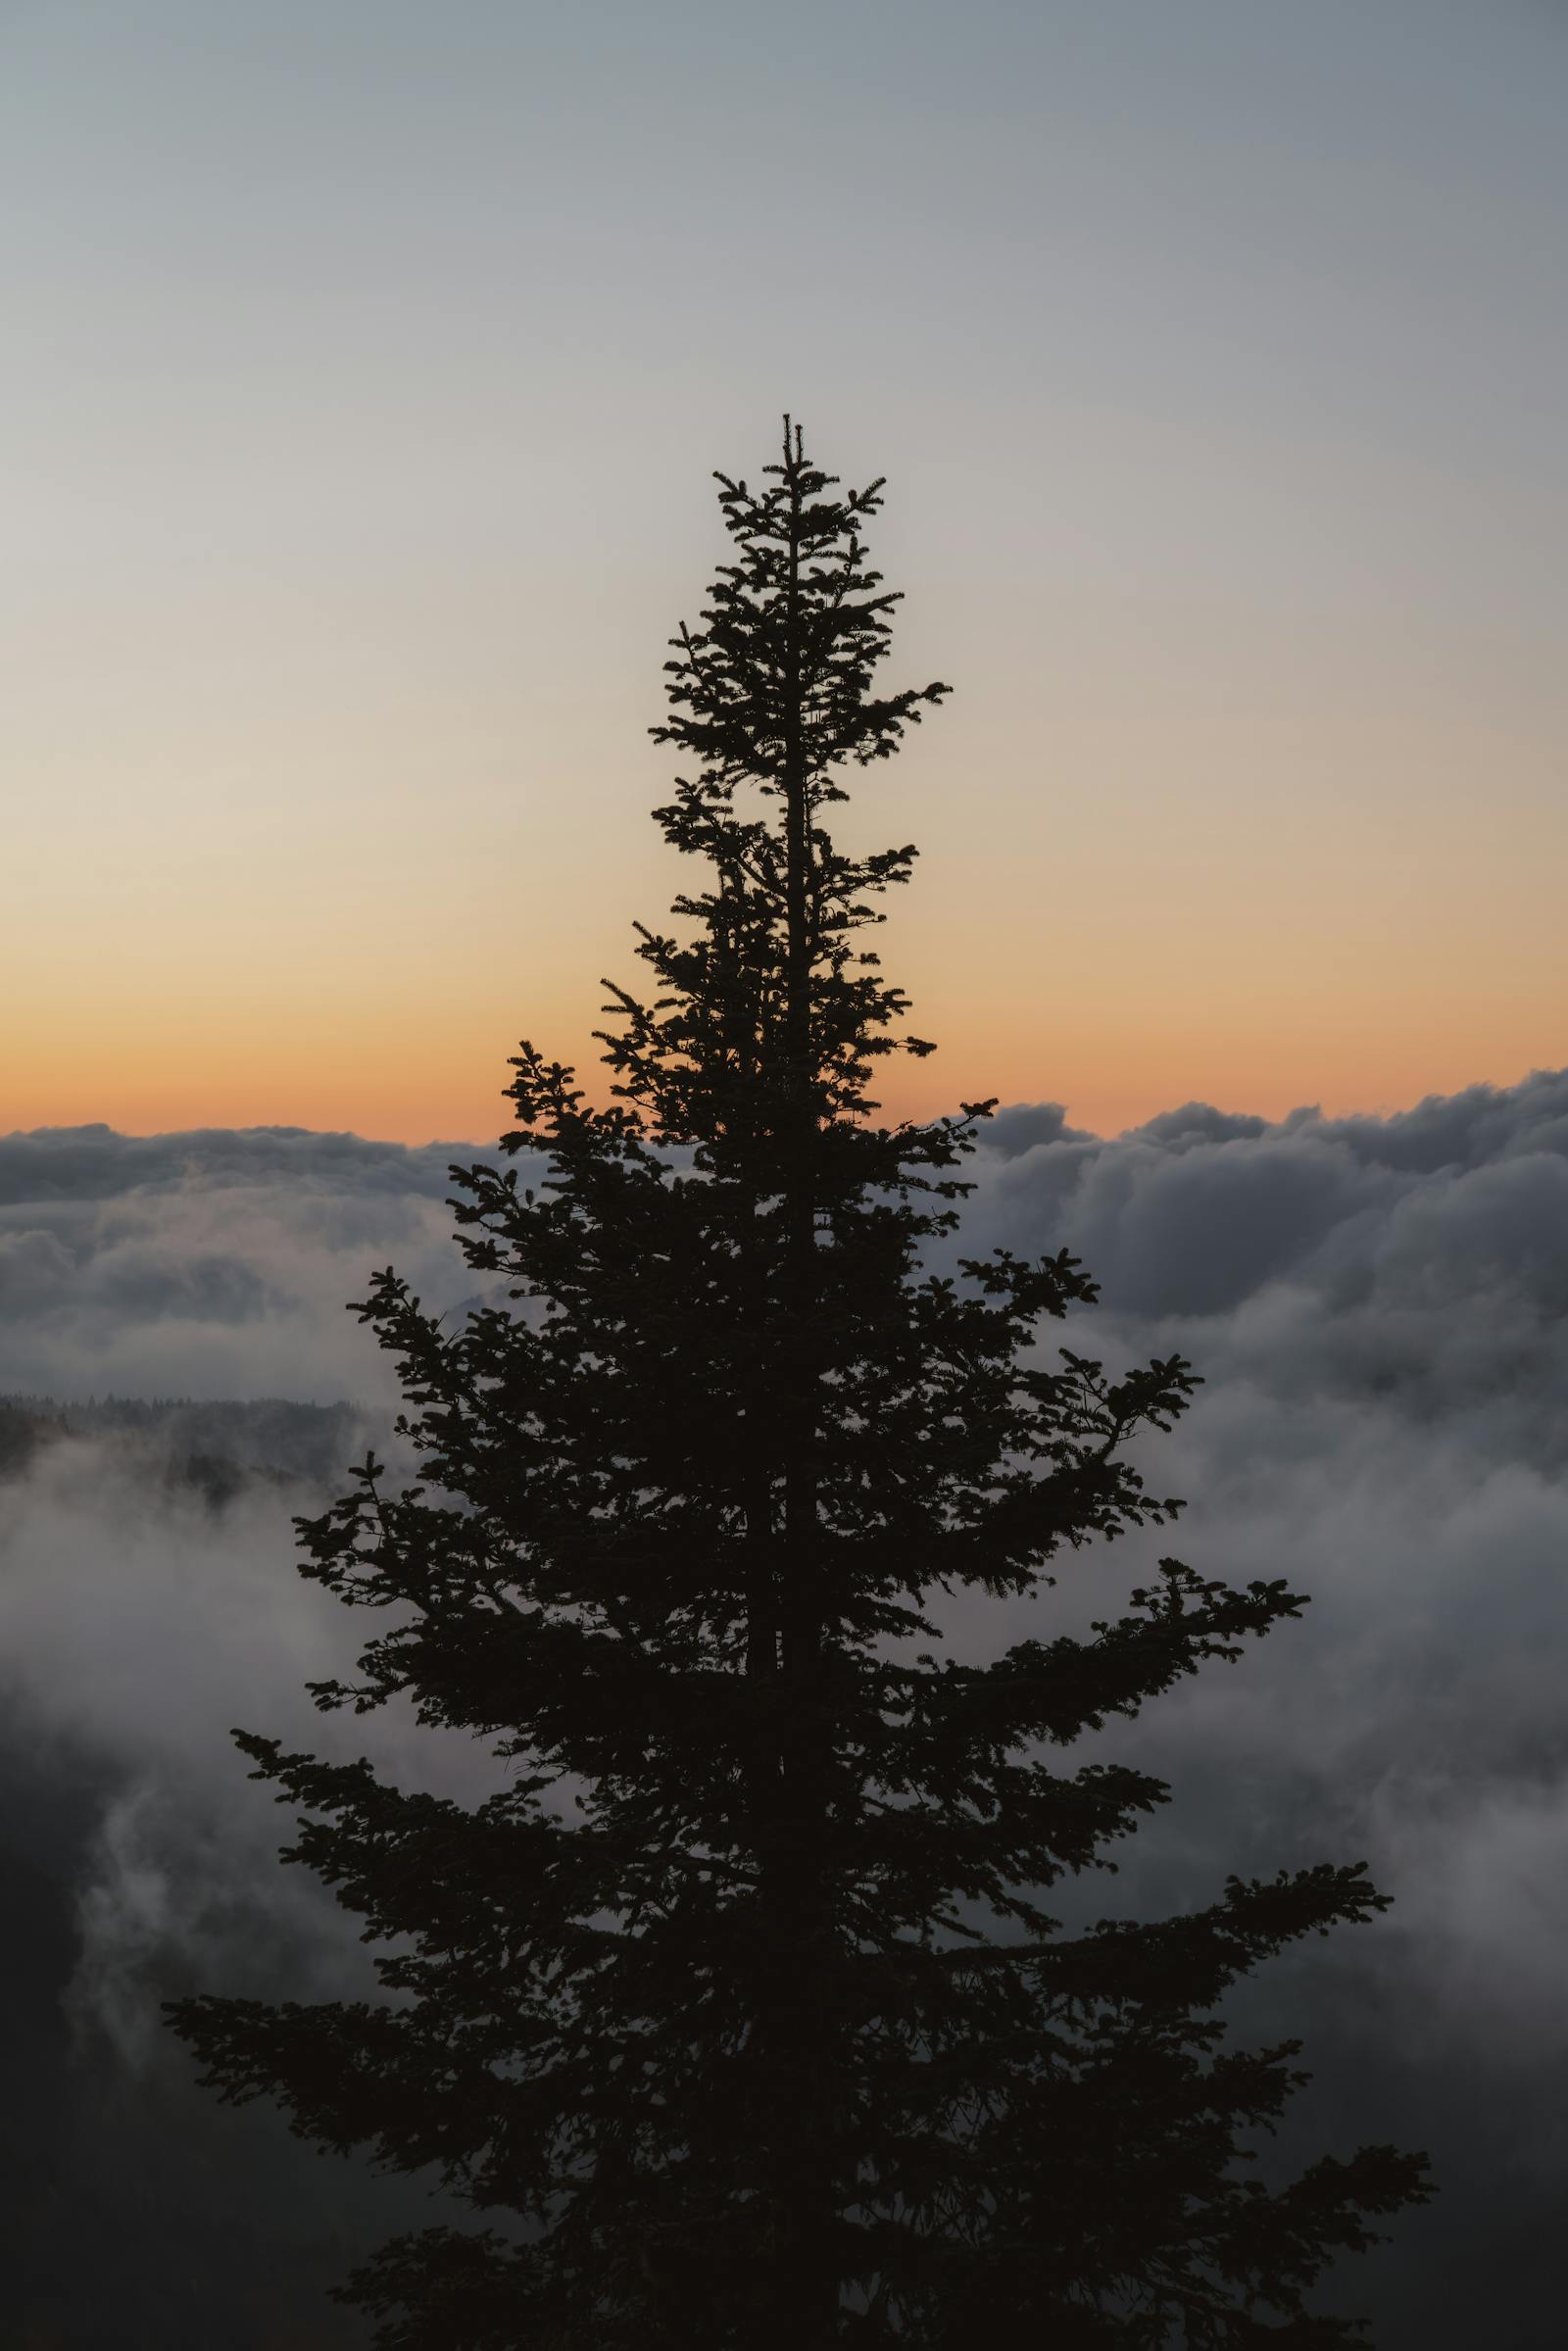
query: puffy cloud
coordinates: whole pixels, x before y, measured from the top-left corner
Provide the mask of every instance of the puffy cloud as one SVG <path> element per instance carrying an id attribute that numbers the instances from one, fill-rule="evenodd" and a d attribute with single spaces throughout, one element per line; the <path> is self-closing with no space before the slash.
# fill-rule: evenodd
<path id="1" fill-rule="evenodd" d="M 472 1145 L 410 1147 L 294 1129 L 218 1130 L 137 1139 L 95 1126 L 0 1137 L 0 1390 L 80 1396 L 97 1394 L 388 1400 L 391 1377 L 343 1306 L 363 1294 L 371 1268 L 394 1260 L 432 1304 L 453 1306 L 472 1290 L 452 1235 L 450 1164 L 475 1156 Z"/>
<path id="2" fill-rule="evenodd" d="M 1392 1118 L 1247 1120 L 1189 1105 L 1112 1142 L 1067 1137 L 988 1154 L 964 1246 L 1072 1247 L 1102 1282 L 1103 1302 L 1071 1342 L 1112 1362 L 1180 1350 L 1205 1377 L 1193 1412 L 1148 1458 L 1159 1486 L 1192 1497 L 1176 1534 L 1073 1561 L 1063 1581 L 1066 1606 L 1091 1614 L 1159 1548 L 1230 1577 L 1283 1576 L 1313 1604 L 1241 1664 L 1187 1684 L 1116 1743 L 1173 1783 L 1174 1804 L 1124 1865 L 1113 1908 L 1200 1899 L 1220 1870 L 1365 1855 L 1396 1910 L 1313 1969 L 1296 1963 L 1245 2003 L 1261 2030 L 1304 2029 L 1320 2084 L 1311 2104 L 1351 2132 L 1431 2144 L 1446 2191 L 1347 2292 L 1372 2311 L 1382 2346 L 1497 2341 L 1528 2351 L 1555 2339 L 1549 2259 L 1561 2127 L 1551 2083 L 1568 2040 L 1561 1992 L 1568 1916 L 1568 1075 L 1543 1072 L 1511 1090 L 1478 1087 Z"/>
<path id="3" fill-rule="evenodd" d="M 357 2340 L 327 2310 L 324 2288 L 391 2226 L 420 2226 L 432 2217 L 423 2192 L 372 2180 L 364 2165 L 318 2167 L 262 2108 L 236 2117 L 198 2091 L 160 2020 L 161 1998 L 202 1987 L 296 1998 L 363 1994 L 370 1979 L 353 1923 L 306 1874 L 276 1866 L 289 1819 L 248 1776 L 227 1736 L 236 1723 L 345 1755 L 370 1748 L 395 1775 L 470 1795 L 494 1783 L 489 1757 L 468 1742 L 433 1740 L 397 1715 L 367 1726 L 314 1711 L 302 1684 L 351 1663 L 358 1626 L 292 1568 L 290 1515 L 320 1497 L 319 1471 L 362 1453 L 368 1428 L 349 1411 L 265 1404 L 142 1410 L 119 1407 L 6 1414 L 30 1439 L 5 1447 L 12 1475 L 0 1475 L 0 1873 L 9 1932 L 0 1946 L 0 2054 L 9 2086 L 0 2159 L 15 2234 L 8 2253 L 7 2310 L 36 2342 L 87 2347 L 111 2339 L 139 2351 L 193 2351 L 218 2339 L 243 2350 Z"/>
<path id="4" fill-rule="evenodd" d="M 147 1189 L 277 1182 L 311 1185 L 339 1197 L 420 1194 L 439 1199 L 444 1195 L 449 1162 L 469 1147 L 434 1144 L 416 1149 L 343 1133 L 322 1133 L 299 1128 L 203 1129 L 146 1137 L 125 1136 L 100 1122 L 76 1127 L 42 1129 L 0 1137 L 0 1205 L 115 1199 Z"/>
<path id="5" fill-rule="evenodd" d="M 1173 1782 L 1173 1805 L 1083 1898 L 1091 1910 L 1204 1899 L 1225 1871 L 1365 1854 L 1397 1905 L 1388 1922 L 1282 1967 L 1244 2002 L 1250 2028 L 1306 2032 L 1318 2082 L 1300 2124 L 1305 2149 L 1362 2134 L 1431 2142 L 1446 2190 L 1351 2287 L 1386 2351 L 1489 2340 L 1521 2351 L 1555 2340 L 1554 2217 L 1568 1797 L 1568 1073 L 1541 1073 L 1513 1089 L 1479 1087 L 1394 1117 L 1256 1119 L 1190 1103 L 1112 1141 L 1079 1133 L 1054 1104 L 1007 1107 L 986 1129 L 959 1249 L 1072 1248 L 1101 1281 L 1102 1303 L 1066 1336 L 1112 1363 L 1181 1350 L 1205 1377 L 1193 1412 L 1148 1459 L 1158 1486 L 1192 1497 L 1178 1534 L 1073 1558 L 1054 1603 L 1064 1620 L 1101 1612 L 1166 1547 L 1226 1576 L 1284 1575 L 1313 1605 L 1240 1665 L 1201 1676 L 1111 1739 Z M 118 1430 L 79 1412 L 76 1444 L 42 1447 L 0 1493 L 0 1646 L 19 1776 L 42 1750 L 58 1759 L 46 1800 L 5 1832 L 17 1856 L 51 1885 L 72 1951 L 49 1978 L 104 2081 L 173 2079 L 144 2023 L 155 1991 L 200 1973 L 311 1984 L 357 1963 L 328 1908 L 270 1861 L 278 1822 L 223 1749 L 228 1723 L 338 1737 L 297 1694 L 345 1648 L 345 1620 L 289 1569 L 286 1488 L 257 1477 L 217 1494 L 169 1468 L 195 1452 L 323 1476 L 361 1433 L 348 1421 L 207 1408 L 204 1415 Z M 0 1142 L 0 1390 L 388 1400 L 387 1368 L 341 1303 L 392 1260 L 435 1305 L 457 1308 L 471 1290 L 443 1203 L 456 1146 L 422 1151 L 280 1129 L 134 1140 L 98 1128 Z M 389 1757 L 476 1786 L 482 1757 L 432 1752 L 394 1722 Z M 1015 1636 L 1023 1620 L 1003 1608 L 959 1628 L 976 1644 Z M 286 2205 L 286 2150 L 254 2160 Z M 208 2143 L 189 2102 L 178 2127 Z"/>

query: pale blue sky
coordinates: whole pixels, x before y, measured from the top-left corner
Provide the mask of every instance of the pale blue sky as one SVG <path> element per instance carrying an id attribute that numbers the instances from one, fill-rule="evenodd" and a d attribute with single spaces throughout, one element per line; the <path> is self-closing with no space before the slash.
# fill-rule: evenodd
<path id="1" fill-rule="evenodd" d="M 11 858 L 0 906 L 35 1004 L 34 1048 L 10 1047 L 17 1116 L 295 1115 L 426 1132 L 490 1100 L 489 1070 L 534 1001 L 578 1044 L 630 915 L 659 910 L 667 879 L 640 817 L 662 775 L 639 731 L 658 714 L 659 645 L 711 566 L 710 465 L 755 466 L 787 401 L 844 471 L 894 477 L 882 552 L 910 596 L 906 661 L 961 690 L 909 767 L 892 830 L 923 840 L 931 865 L 900 935 L 953 1085 L 1069 1096 L 1093 1124 L 1180 1093 L 1388 1102 L 1554 1057 L 1563 804 L 1568 8 L 1532 0 L 1126 0 L 536 6 L 367 0 L 0 0 L 0 314 Z M 474 1045 L 460 1085 L 416 1018 L 435 988 Z M 374 1042 L 382 1018 L 402 1023 L 397 1070 Z"/>

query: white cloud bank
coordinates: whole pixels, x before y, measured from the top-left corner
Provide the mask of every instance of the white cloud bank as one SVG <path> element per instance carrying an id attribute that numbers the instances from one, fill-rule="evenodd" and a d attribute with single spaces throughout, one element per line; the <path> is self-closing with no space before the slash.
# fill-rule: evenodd
<path id="1" fill-rule="evenodd" d="M 977 1157 L 962 1248 L 1074 1249 L 1102 1282 L 1102 1304 L 1068 1336 L 1113 1363 L 1180 1349 L 1205 1377 L 1194 1412 L 1157 1450 L 1157 1485 L 1192 1497 L 1172 1546 L 1206 1571 L 1287 1577 L 1313 1606 L 1243 1662 L 1190 1684 L 1105 1746 L 1152 1762 L 1175 1783 L 1175 1801 L 1098 1906 L 1202 1898 L 1226 1869 L 1365 1855 L 1398 1904 L 1390 1922 L 1283 1972 L 1273 2029 L 1305 2029 L 1318 2075 L 1307 2142 L 1359 2133 L 1432 2142 L 1446 2190 L 1436 2214 L 1401 2230 L 1404 2250 L 1350 2284 L 1387 2351 L 1487 2340 L 1512 2351 L 1556 2341 L 1549 2244 L 1561 2132 L 1549 2084 L 1568 2045 L 1568 1074 L 1546 1072 L 1506 1091 L 1482 1087 L 1389 1119 L 1294 1116 L 1276 1125 L 1190 1104 L 1111 1142 L 1073 1133 L 1050 1104 L 1002 1111 Z M 77 1945 L 71 1998 L 130 2067 L 156 2068 L 146 2005 L 179 1969 L 243 1948 L 259 1974 L 330 1976 L 353 1959 L 296 1876 L 271 1867 L 278 1821 L 224 1748 L 227 1724 L 303 1729 L 299 1684 L 342 1653 L 353 1626 L 290 1570 L 287 1493 L 250 1486 L 218 1516 L 100 1441 L 43 1453 L 29 1476 L 0 1488 L 0 1664 L 13 1739 L 49 1746 L 77 1796 L 69 1829 Z M 455 1146 L 420 1151 L 282 1129 L 128 1140 L 99 1128 L 0 1139 L 0 1392 L 388 1400 L 387 1365 L 342 1304 L 389 1260 L 442 1308 L 471 1293 L 444 1203 Z M 1062 1606 L 1101 1605 L 1138 1577 L 1140 1553 L 1125 1544 L 1070 1567 Z"/>

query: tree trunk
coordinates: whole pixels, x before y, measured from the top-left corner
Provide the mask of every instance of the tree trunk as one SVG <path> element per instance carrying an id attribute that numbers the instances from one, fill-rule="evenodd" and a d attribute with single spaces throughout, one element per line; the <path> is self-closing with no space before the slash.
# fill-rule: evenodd
<path id="1" fill-rule="evenodd" d="M 787 855 L 786 1111 L 782 1333 L 783 1518 L 780 1574 L 779 1804 L 770 1863 L 776 1996 L 774 2019 L 775 2276 L 769 2341 L 780 2351 L 822 2351 L 836 2340 L 839 2283 L 835 2246 L 832 2057 L 825 1977 L 831 1931 L 825 1864 L 828 1746 L 821 1689 L 823 1628 L 816 1453 L 817 1378 L 813 1333 L 817 1287 L 815 1169 L 817 1124 L 810 999 L 814 958 L 810 896 L 811 817 L 805 734 L 806 652 L 799 635 L 799 536 L 803 504 L 797 475 L 792 475 L 790 563 L 784 661 L 784 808 Z M 800 463 L 786 442 L 786 463 Z"/>

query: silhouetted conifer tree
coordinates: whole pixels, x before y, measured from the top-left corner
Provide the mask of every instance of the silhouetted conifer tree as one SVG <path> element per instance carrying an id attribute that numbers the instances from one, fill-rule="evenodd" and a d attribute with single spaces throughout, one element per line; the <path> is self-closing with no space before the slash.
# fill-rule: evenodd
<path id="1" fill-rule="evenodd" d="M 1230 1984 L 1293 1938 L 1382 1908 L 1360 1866 L 1228 1884 L 1211 1907 L 1152 1924 L 1059 1930 L 1049 1893 L 1166 1798 L 1156 1779 L 1078 1752 L 1077 1742 L 1301 1606 L 1280 1581 L 1232 1590 L 1174 1561 L 1087 1638 L 1027 1639 L 987 1666 L 943 1660 L 933 1608 L 956 1594 L 1039 1595 L 1062 1548 L 1168 1518 L 1124 1452 L 1185 1408 L 1195 1381 L 1177 1357 L 1112 1378 L 1091 1357 L 1040 1347 L 1042 1327 L 1096 1297 L 1076 1260 L 993 1254 L 947 1278 L 921 1260 L 955 1226 L 981 1103 L 930 1124 L 879 1124 L 868 1089 L 906 1007 L 864 941 L 915 853 L 848 854 L 825 823 L 853 771 L 888 757 L 947 687 L 878 694 L 893 606 L 861 537 L 882 486 L 850 493 L 809 462 L 790 426 L 761 489 L 718 476 L 733 557 L 666 665 L 672 717 L 655 732 L 688 766 L 658 821 L 698 876 L 669 933 L 641 932 L 649 995 L 612 990 L 607 1107 L 528 1045 L 514 1060 L 513 1151 L 548 1163 L 538 1190 L 485 1165 L 454 1171 L 467 1261 L 514 1299 L 447 1330 L 389 1269 L 360 1310 L 399 1361 L 423 1482 L 392 1493 L 372 1458 L 351 1496 L 301 1528 L 309 1577 L 384 1617 L 353 1683 L 312 1686 L 323 1708 L 412 1698 L 420 1719 L 490 1739 L 509 1770 L 472 1810 L 242 1735 L 258 1774 L 306 1814 L 293 1849 L 380 1942 L 385 2004 L 280 2005 L 201 1996 L 173 2013 L 225 2099 L 277 2098 L 308 2140 L 442 2176 L 488 2220 L 482 2230 L 435 2229 L 390 2243 L 346 2289 L 381 2321 L 380 2343 L 435 2351 L 762 2351 L 830 2345 L 1329 2345 L 1350 2330 L 1305 2313 L 1302 2295 L 1330 2257 L 1421 2191 L 1421 2161 L 1377 2147 L 1267 2189 L 1241 2158 L 1290 2094 L 1295 2044 L 1227 2053 L 1213 2012 Z"/>

